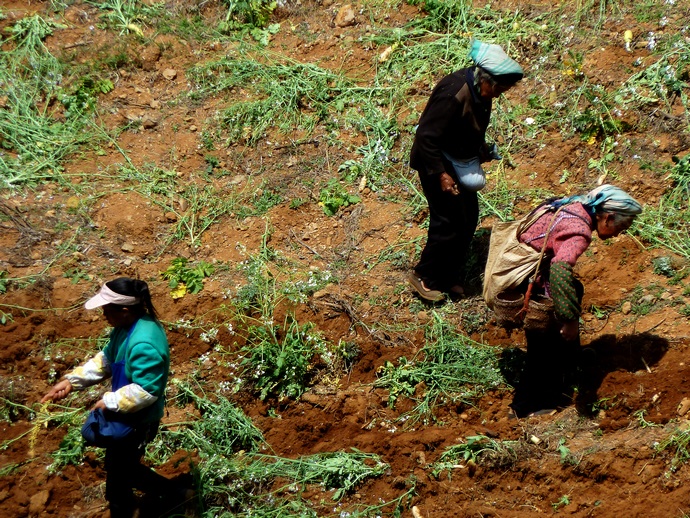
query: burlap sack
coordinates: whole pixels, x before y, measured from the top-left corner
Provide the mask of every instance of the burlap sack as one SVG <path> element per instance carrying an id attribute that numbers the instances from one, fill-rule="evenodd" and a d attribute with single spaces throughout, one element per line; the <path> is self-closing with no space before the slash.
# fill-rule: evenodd
<path id="1" fill-rule="evenodd" d="M 499 293 L 517 288 L 522 282 L 535 272 L 541 253 L 528 245 L 519 242 L 518 236 L 533 224 L 547 209 L 534 211 L 524 218 L 516 221 L 496 223 L 493 227 L 490 239 L 489 252 L 484 274 L 483 289 L 483 297 L 489 308 L 494 309 L 496 297 Z"/>

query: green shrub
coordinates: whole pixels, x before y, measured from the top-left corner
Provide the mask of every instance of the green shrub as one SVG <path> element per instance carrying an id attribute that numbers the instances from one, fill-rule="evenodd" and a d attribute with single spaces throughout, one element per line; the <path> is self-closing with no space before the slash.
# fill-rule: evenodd
<path id="1" fill-rule="evenodd" d="M 326 352 L 326 341 L 313 330 L 314 326 L 311 322 L 301 326 L 292 316 L 288 316 L 283 326 L 279 327 L 269 322 L 256 326 L 251 326 L 248 330 L 247 341 L 241 352 L 246 356 L 242 363 L 248 378 L 252 380 L 262 400 L 270 396 L 276 396 L 280 398 L 297 398 L 306 391 L 314 374 L 312 366 L 315 356 Z"/>

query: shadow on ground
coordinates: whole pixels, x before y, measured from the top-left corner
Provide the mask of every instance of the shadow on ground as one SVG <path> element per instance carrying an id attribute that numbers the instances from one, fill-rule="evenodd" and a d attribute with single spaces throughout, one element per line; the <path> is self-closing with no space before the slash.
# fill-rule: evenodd
<path id="1" fill-rule="evenodd" d="M 582 347 L 572 367 L 575 381 L 576 395 L 573 402 L 579 413 L 589 416 L 595 414 L 595 404 L 598 400 L 598 392 L 606 376 L 611 372 L 620 371 L 634 372 L 647 369 L 657 364 L 667 352 L 669 343 L 667 339 L 648 333 L 633 335 L 604 335 L 594 340 L 586 347 Z M 499 368 L 507 383 L 513 387 L 519 387 L 525 374 L 527 366 L 527 352 L 519 348 L 506 348 L 499 359 Z"/>

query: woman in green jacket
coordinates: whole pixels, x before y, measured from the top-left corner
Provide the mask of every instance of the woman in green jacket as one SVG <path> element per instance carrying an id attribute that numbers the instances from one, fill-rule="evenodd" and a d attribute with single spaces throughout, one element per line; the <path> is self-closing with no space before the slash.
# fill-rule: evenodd
<path id="1" fill-rule="evenodd" d="M 102 308 L 103 314 L 113 329 L 105 349 L 87 362 L 69 373 L 44 396 L 43 402 L 61 400 L 73 390 L 80 390 L 111 377 L 112 387 L 92 408 L 112 412 L 133 427 L 133 432 L 105 448 L 106 492 L 112 518 L 131 517 L 136 509 L 133 487 L 156 497 L 172 497 L 181 496 L 174 483 L 141 463 L 145 445 L 155 437 L 163 414 L 165 400 L 164 396 L 169 370 L 170 355 L 166 334 L 157 317 L 148 286 L 144 281 L 127 278 L 118 278 L 104 284 L 97 294 L 86 302 L 85 309 Z"/>

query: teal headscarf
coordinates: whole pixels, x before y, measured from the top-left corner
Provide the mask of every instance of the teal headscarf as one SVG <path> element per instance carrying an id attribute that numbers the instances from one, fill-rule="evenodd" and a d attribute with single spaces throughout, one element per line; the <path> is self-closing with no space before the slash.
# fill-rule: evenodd
<path id="1" fill-rule="evenodd" d="M 495 78 L 498 82 L 514 83 L 523 78 L 523 71 L 520 65 L 506 54 L 504 50 L 499 45 L 484 43 L 475 39 L 471 39 L 470 57 L 475 64 L 485 70 Z"/>
<path id="2" fill-rule="evenodd" d="M 556 201 L 552 205 L 557 208 L 564 205 L 577 202 L 582 203 L 586 210 L 592 214 L 599 212 L 609 212 L 632 216 L 642 213 L 642 207 L 638 202 L 622 189 L 609 184 L 604 184 L 586 194 L 567 197 Z"/>

